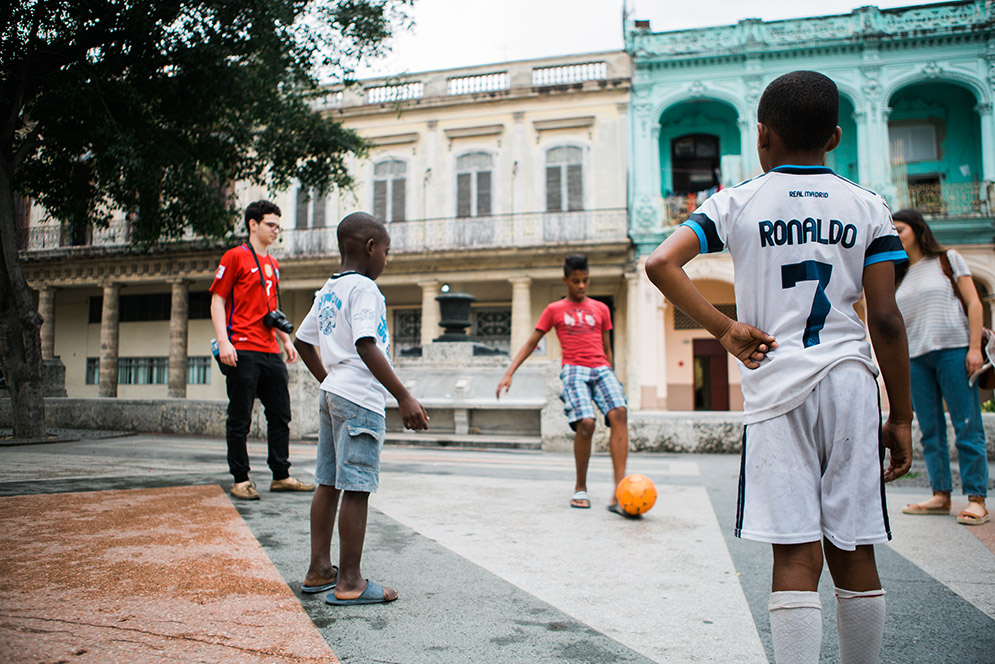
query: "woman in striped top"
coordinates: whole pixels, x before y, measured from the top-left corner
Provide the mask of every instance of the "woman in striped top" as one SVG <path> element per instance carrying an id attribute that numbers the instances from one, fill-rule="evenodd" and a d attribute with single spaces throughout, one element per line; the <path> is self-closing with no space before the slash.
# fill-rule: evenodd
<path id="1" fill-rule="evenodd" d="M 896 291 L 896 299 L 906 324 L 911 362 L 911 393 L 915 414 L 920 427 L 923 452 L 933 496 L 924 502 L 907 505 L 902 512 L 909 514 L 950 514 L 952 481 L 944 406 L 945 401 L 954 427 L 963 492 L 969 499 L 968 507 L 959 514 L 958 522 L 968 525 L 980 525 L 990 520 L 985 504 L 988 481 L 988 465 L 977 385 L 970 385 L 967 377 L 984 363 L 981 353 L 982 306 L 966 262 L 957 252 L 945 249 L 937 242 L 919 211 L 908 209 L 893 213 L 895 224 L 910 262 L 898 272 L 899 285 Z"/>

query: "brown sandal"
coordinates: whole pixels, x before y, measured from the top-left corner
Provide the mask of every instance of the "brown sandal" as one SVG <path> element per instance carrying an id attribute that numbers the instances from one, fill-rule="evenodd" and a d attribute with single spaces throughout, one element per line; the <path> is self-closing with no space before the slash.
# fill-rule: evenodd
<path id="1" fill-rule="evenodd" d="M 981 525 L 989 522 L 990 518 L 987 508 L 985 506 L 984 498 L 969 496 L 969 502 L 980 504 L 984 512 L 981 516 L 965 510 L 960 513 L 957 518 L 958 523 L 965 525 Z"/>
<path id="2" fill-rule="evenodd" d="M 926 506 L 927 501 L 920 503 L 907 504 L 902 510 L 902 513 L 916 515 L 949 515 L 951 507 L 951 500 L 949 492 L 939 491 L 935 491 L 932 496 L 943 496 L 945 499 L 941 506 Z"/>

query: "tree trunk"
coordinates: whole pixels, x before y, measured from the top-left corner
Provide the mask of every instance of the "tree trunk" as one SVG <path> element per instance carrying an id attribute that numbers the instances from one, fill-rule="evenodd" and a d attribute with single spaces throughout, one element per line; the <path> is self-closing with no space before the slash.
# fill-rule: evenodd
<path id="1" fill-rule="evenodd" d="M 41 317 L 36 310 L 31 291 L 24 276 L 18 256 L 17 235 L 14 219 L 13 184 L 10 169 L 5 160 L 0 160 L 0 361 L 10 394 L 14 434 L 15 438 L 40 438 L 46 435 L 45 415 L 41 369 L 41 346 L 40 337 Z"/>

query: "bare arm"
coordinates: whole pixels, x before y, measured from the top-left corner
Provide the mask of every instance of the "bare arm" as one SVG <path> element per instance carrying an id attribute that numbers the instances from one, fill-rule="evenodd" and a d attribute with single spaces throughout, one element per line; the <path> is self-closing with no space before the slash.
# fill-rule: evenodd
<path id="1" fill-rule="evenodd" d="M 219 350 L 219 358 L 222 363 L 229 366 L 236 366 L 237 360 L 237 354 L 236 350 L 231 343 L 228 337 L 225 321 L 226 317 L 225 308 L 226 298 L 223 297 L 216 293 L 212 293 L 212 297 L 210 307 L 210 311 L 212 322 L 214 328 Z"/>
<path id="2" fill-rule="evenodd" d="M 966 368 L 969 375 L 977 371 L 984 364 L 984 359 L 980 350 L 981 344 L 981 339 L 983 308 L 973 280 L 968 274 L 957 279 L 957 286 L 966 305 L 970 337 L 966 362 Z"/>
<path id="3" fill-rule="evenodd" d="M 327 376 L 327 372 L 324 367 L 317 349 L 314 345 L 305 342 L 297 338 L 293 344 L 305 365 L 313 376 L 317 379 L 319 383 L 323 382 Z"/>
<path id="4" fill-rule="evenodd" d="M 607 330 L 603 330 L 603 347 L 605 355 L 610 366 L 614 369 L 614 365 L 612 351 L 611 349 L 609 331 Z"/>
<path id="5" fill-rule="evenodd" d="M 904 321 L 895 301 L 894 292 L 894 264 L 888 260 L 866 266 L 863 273 L 863 283 L 867 307 L 867 325 L 870 337 L 881 371 L 889 403 L 889 416 L 882 428 L 882 444 L 890 450 L 889 466 L 884 473 L 884 481 L 891 481 L 904 475 L 910 469 L 912 452 L 911 437 L 911 425 L 913 414 L 910 395 L 910 366 Z"/>
<path id="6" fill-rule="evenodd" d="M 532 353 L 545 333 L 540 330 L 535 329 L 532 334 L 519 351 L 506 373 L 499 383 L 496 393 L 497 398 L 499 399 L 503 389 L 506 393 L 511 386 L 512 376 L 517 369 Z"/>
<path id="7" fill-rule="evenodd" d="M 646 262 L 646 272 L 649 279 L 669 301 L 701 325 L 721 343 L 725 349 L 751 369 L 757 368 L 770 350 L 778 347 L 774 337 L 756 328 L 733 320 L 721 313 L 699 293 L 682 267 L 700 252 L 699 238 L 691 229 L 681 226 L 656 249 Z"/>
<path id="8" fill-rule="evenodd" d="M 422 406 L 408 391 L 393 370 L 386 356 L 380 349 L 372 337 L 363 337 L 356 342 L 357 353 L 377 380 L 394 396 L 397 401 L 404 426 L 412 430 L 428 429 L 428 415 Z"/>

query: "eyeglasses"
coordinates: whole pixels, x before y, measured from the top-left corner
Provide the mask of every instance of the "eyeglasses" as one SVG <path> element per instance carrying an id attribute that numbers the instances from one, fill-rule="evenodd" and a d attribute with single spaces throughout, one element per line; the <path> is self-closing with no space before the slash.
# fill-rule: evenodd
<path id="1" fill-rule="evenodd" d="M 281 226 L 278 224 L 274 222 L 264 221 L 266 222 L 262 222 L 262 224 L 277 232 L 281 232 Z"/>

